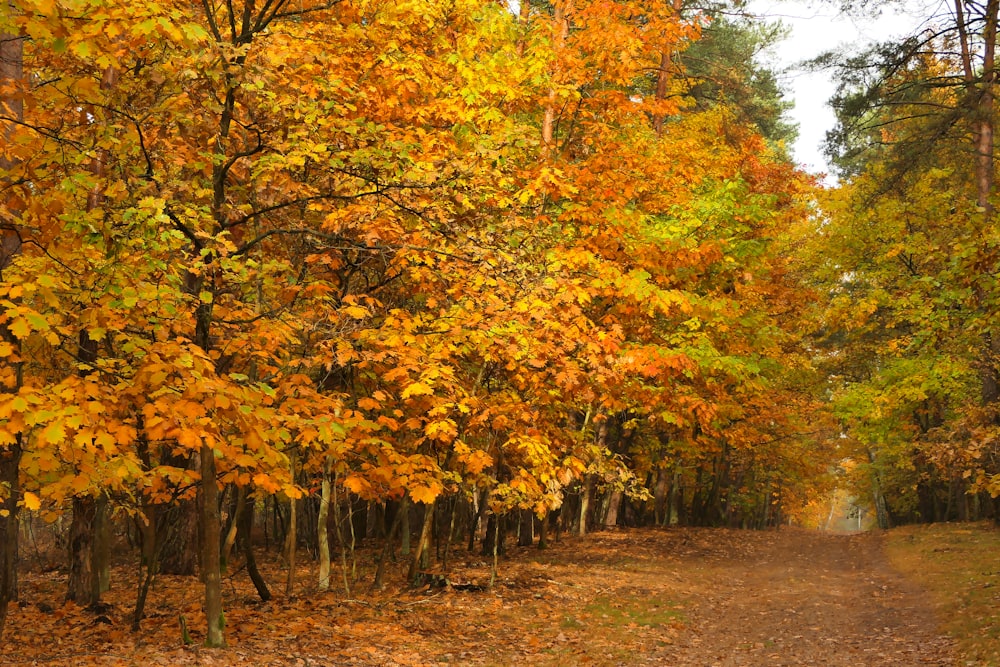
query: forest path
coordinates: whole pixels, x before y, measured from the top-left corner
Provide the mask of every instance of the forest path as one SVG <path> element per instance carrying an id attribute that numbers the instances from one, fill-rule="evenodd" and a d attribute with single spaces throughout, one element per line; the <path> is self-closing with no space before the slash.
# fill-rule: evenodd
<path id="1" fill-rule="evenodd" d="M 543 580 L 551 584 L 544 595 L 507 613 L 504 625 L 521 616 L 525 639 L 518 646 L 494 647 L 504 657 L 485 660 L 486 664 L 564 664 L 708 666 L 766 665 L 885 666 L 956 665 L 949 640 L 939 635 L 930 603 L 920 590 L 892 571 L 882 551 L 879 534 L 841 535 L 787 528 L 760 532 L 708 529 L 608 532 L 557 545 L 551 554 L 520 564 L 514 580 L 531 581 L 533 570 L 547 571 Z"/>
<path id="2" fill-rule="evenodd" d="M 883 553 L 879 534 L 840 535 L 789 529 L 772 532 L 690 531 L 667 568 L 670 575 L 684 581 L 681 589 L 687 597 L 688 632 L 681 635 L 675 649 L 656 652 L 656 662 L 675 665 L 853 665 L 955 665 L 948 640 L 939 636 L 930 603 L 921 591 L 892 571 Z"/>
<path id="3" fill-rule="evenodd" d="M 72 605 L 59 606 L 65 582 L 49 573 L 25 574 L 23 604 L 12 609 L 10 644 L 0 651 L 0 665 L 299 665 L 476 665 L 480 666 L 651 665 L 682 667 L 809 665 L 835 667 L 955 665 L 951 642 L 939 635 L 929 599 L 889 567 L 879 534 L 833 535 L 788 528 L 766 531 L 668 529 L 603 531 L 583 538 L 565 537 L 544 550 L 517 547 L 501 564 L 496 587 L 482 590 L 489 576 L 488 560 L 454 545 L 448 587 L 366 593 L 367 573 L 347 600 L 342 592 L 316 593 L 314 564 L 300 569 L 301 594 L 260 603 L 245 576 L 234 576 L 226 587 L 227 650 L 207 650 L 197 646 L 203 622 L 197 578 L 163 578 L 152 596 L 142 633 L 126 632 L 133 590 L 126 583 L 107 595 L 112 608 L 102 622 Z M 180 646 L 176 615 L 166 609 L 185 609 L 197 644 Z M 265 562 L 265 575 L 273 582 L 282 580 L 279 562 Z M 401 559 L 387 580 L 403 581 Z M 115 573 L 124 583 L 128 571 Z"/>
<path id="4" fill-rule="evenodd" d="M 595 533 L 583 539 L 568 539 L 541 553 L 526 550 L 502 567 L 499 596 L 475 612 L 459 599 L 451 602 L 453 612 L 466 609 L 467 619 L 450 626 L 464 636 L 458 643 L 453 635 L 439 650 L 463 644 L 465 651 L 456 655 L 431 650 L 422 654 L 431 660 L 493 665 L 651 665 L 708 667 L 802 665 L 831 667 L 955 665 L 951 641 L 939 634 L 930 602 L 920 589 L 893 571 L 883 553 L 880 534 L 843 535 L 784 528 L 776 531 L 744 531 L 717 529 L 632 530 Z"/>

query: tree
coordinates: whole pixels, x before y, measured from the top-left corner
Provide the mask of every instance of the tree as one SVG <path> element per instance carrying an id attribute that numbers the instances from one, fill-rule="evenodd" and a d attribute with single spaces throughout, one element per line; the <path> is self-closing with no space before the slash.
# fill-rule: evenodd
<path id="1" fill-rule="evenodd" d="M 760 63 L 761 53 L 785 38 L 786 30 L 779 24 L 767 24 L 740 17 L 730 18 L 723 10 L 710 14 L 710 20 L 702 30 L 701 37 L 680 55 L 683 72 L 692 81 L 688 93 L 698 106 L 705 108 L 721 104 L 732 110 L 740 121 L 753 124 L 764 137 L 773 142 L 787 144 L 794 141 L 798 130 L 787 120 L 785 114 L 793 105 L 784 98 L 775 72 Z"/>
<path id="2" fill-rule="evenodd" d="M 24 446 L 18 474 L 25 504 L 52 519 L 72 505 L 83 520 L 89 499 L 104 498 L 143 526 L 142 577 L 135 624 L 173 526 L 193 517 L 199 530 L 209 646 L 225 642 L 220 590 L 221 494 L 237 499 L 227 536 L 242 544 L 250 573 L 253 498 L 286 506 L 316 489 L 324 510 L 356 497 L 382 507 L 386 551 L 422 505 L 423 521 L 410 578 L 426 570 L 435 521 L 446 508 L 470 508 L 467 529 L 473 544 L 483 515 L 498 551 L 511 513 L 527 521 L 561 507 L 577 527 L 647 521 L 654 498 L 647 487 L 672 479 L 671 505 L 692 522 L 764 526 L 780 521 L 784 505 L 812 494 L 825 454 L 805 416 L 816 405 L 813 375 L 793 315 L 802 300 L 789 272 L 784 229 L 808 214 L 809 183 L 726 96 L 701 106 L 686 98 L 691 77 L 660 65 L 694 45 L 705 22 L 673 2 L 526 3 L 517 17 L 495 2 L 342 2 L 92 4 L 83 19 L 58 3 L 37 2 L 11 21 L 26 36 L 29 115 L 17 132 L 20 161 L 1 174 L 21 187 L 24 250 L 3 270 L 12 283 L 0 313 L 23 346 L 23 381 L 18 394 L 0 397 L 2 436 Z M 92 536 L 81 519 L 81 542 Z"/>
<path id="3" fill-rule="evenodd" d="M 13 139 L 18 129 L 17 124 L 23 120 L 23 103 L 18 90 L 23 82 L 23 41 L 9 19 L 15 10 L 12 3 L 6 3 L 0 19 L 0 110 L 2 114 L 0 132 L 5 150 L 0 155 L 0 256 L 0 280 L 5 279 L 3 272 L 14 260 L 20 250 L 21 242 L 18 221 L 20 205 L 14 190 L 14 179 L 8 176 L 18 164 L 17 155 L 12 150 L 18 143 Z M 20 505 L 19 490 L 19 469 L 22 450 L 22 432 L 16 427 L 0 440 L 0 541 L 0 551 L 0 637 L 2 635 L 9 602 L 16 597 L 16 567 L 19 529 L 18 518 Z M 0 344 L 3 348 L 4 363 L 0 380 L 1 391 L 16 398 L 23 385 L 20 338 L 11 327 L 11 322 L 0 320 Z M 7 288 L 7 298 L 18 298 Z"/>
<path id="4" fill-rule="evenodd" d="M 884 44 L 840 64 L 841 89 L 834 101 L 840 121 L 828 144 L 846 183 L 824 202 L 827 215 L 812 228 L 823 257 L 815 258 L 830 298 L 825 327 L 830 342 L 853 353 L 832 364 L 844 382 L 838 410 L 861 447 L 859 470 L 870 470 L 876 495 L 886 499 L 890 515 L 928 520 L 968 513 L 968 503 L 956 501 L 960 491 L 981 489 L 995 473 L 986 463 L 995 423 L 997 394 L 993 326 L 996 312 L 995 261 L 993 148 L 996 4 L 955 2 L 949 12 L 930 19 L 926 31 L 897 43 Z"/>

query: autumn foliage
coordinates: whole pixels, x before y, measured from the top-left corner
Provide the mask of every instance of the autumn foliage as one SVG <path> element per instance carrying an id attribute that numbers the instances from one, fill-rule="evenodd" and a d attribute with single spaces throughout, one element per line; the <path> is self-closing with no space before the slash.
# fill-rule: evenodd
<path id="1" fill-rule="evenodd" d="M 999 4 L 962 1 L 928 20 L 926 33 L 878 45 L 839 63 L 841 87 L 833 101 L 840 120 L 829 147 L 843 181 L 821 197 L 822 215 L 803 221 L 798 269 L 823 297 L 816 304 L 817 347 L 829 382 L 833 410 L 842 425 L 846 480 L 859 498 L 872 500 L 881 526 L 917 521 L 966 520 L 998 516 L 1000 371 L 996 269 L 1000 242 L 996 230 L 995 126 L 996 54 Z"/>
<path id="2" fill-rule="evenodd" d="M 140 562 L 152 579 L 176 537 L 166 526 L 196 516 L 209 621 L 208 644 L 224 642 L 218 573 L 238 513 L 266 501 L 318 504 L 323 518 L 357 502 L 383 509 L 386 541 L 423 516 L 412 573 L 426 567 L 435 512 L 460 512 L 470 533 L 488 521 L 495 551 L 510 521 L 547 522 L 554 511 L 571 527 L 677 521 L 755 526 L 777 522 L 813 497 L 829 466 L 818 384 L 800 336 L 799 305 L 809 297 L 788 269 L 789 228 L 809 215 L 811 185 L 754 126 L 724 104 L 693 106 L 680 56 L 711 19 L 678 3 L 581 0 L 523 4 L 517 14 L 501 3 L 367 0 L 213 3 L 26 0 L 5 8 L 0 31 L 23 45 L 23 76 L 0 81 L 4 103 L 0 214 L 4 254 L 0 256 L 0 447 L 14 476 L 3 488 L 5 523 L 26 509 L 53 520 L 71 510 L 74 524 L 107 514 L 135 524 L 142 535 Z M 100 598 L 96 564 L 88 564 L 97 528 L 80 525 L 74 555 L 83 602 Z"/>

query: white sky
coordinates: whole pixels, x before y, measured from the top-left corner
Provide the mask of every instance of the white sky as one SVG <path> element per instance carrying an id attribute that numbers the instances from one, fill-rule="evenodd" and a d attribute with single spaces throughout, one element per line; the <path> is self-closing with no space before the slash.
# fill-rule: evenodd
<path id="1" fill-rule="evenodd" d="M 821 147 L 826 131 L 834 127 L 835 117 L 827 102 L 836 89 L 829 72 L 806 73 L 795 65 L 830 50 L 879 41 L 912 33 L 928 15 L 926 6 L 910 15 L 886 7 L 879 18 L 858 19 L 841 15 L 833 2 L 810 2 L 806 0 L 749 0 L 747 9 L 755 15 L 779 20 L 791 29 L 790 36 L 773 50 L 774 69 L 785 72 L 781 78 L 787 97 L 796 104 L 790 114 L 799 126 L 799 137 L 793 148 L 794 158 L 810 172 L 817 173 L 829 171 Z"/>

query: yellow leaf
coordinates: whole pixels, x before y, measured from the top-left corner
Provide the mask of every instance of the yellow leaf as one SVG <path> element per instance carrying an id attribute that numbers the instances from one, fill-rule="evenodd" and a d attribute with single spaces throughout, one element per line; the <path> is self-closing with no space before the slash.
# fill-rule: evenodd
<path id="1" fill-rule="evenodd" d="M 114 436 L 106 432 L 101 432 L 94 439 L 96 445 L 112 454 L 117 451 L 116 442 Z"/>
<path id="2" fill-rule="evenodd" d="M 425 426 L 424 431 L 425 435 L 429 438 L 436 439 L 443 441 L 448 441 L 457 436 L 457 429 L 455 423 L 450 419 L 431 421 Z"/>
<path id="3" fill-rule="evenodd" d="M 433 503 L 443 489 L 437 482 L 431 482 L 430 484 L 417 486 L 409 490 L 412 501 L 427 504 Z"/>
<path id="4" fill-rule="evenodd" d="M 267 475 L 263 473 L 258 473 L 253 477 L 254 485 L 260 489 L 268 493 L 275 493 L 279 491 L 281 487 L 277 484 Z"/>
<path id="5" fill-rule="evenodd" d="M 352 306 L 347 306 L 341 309 L 341 312 L 350 317 L 356 319 L 363 319 L 369 315 L 368 310 L 361 306 L 351 305 Z"/>
<path id="6" fill-rule="evenodd" d="M 202 440 L 198 432 L 187 429 L 181 429 L 176 432 L 176 439 L 179 444 L 190 449 L 195 449 L 200 448 L 202 444 Z"/>
<path id="7" fill-rule="evenodd" d="M 23 503 L 25 508 L 33 511 L 38 510 L 41 506 L 40 498 L 36 494 L 29 492 L 25 492 L 23 498 Z"/>
<path id="8" fill-rule="evenodd" d="M 473 475 L 478 474 L 493 464 L 493 458 L 485 451 L 477 450 L 470 453 L 464 460 L 467 471 Z"/>
<path id="9" fill-rule="evenodd" d="M 356 475 L 351 475 L 343 480 L 343 486 L 355 494 L 361 495 L 371 490 L 371 484 L 365 479 Z"/>
<path id="10" fill-rule="evenodd" d="M 433 389 L 425 384 L 417 382 L 410 385 L 403 390 L 401 397 L 405 399 L 413 396 L 422 395 L 429 395 L 433 394 Z"/>
<path id="11" fill-rule="evenodd" d="M 8 329 L 13 336 L 18 339 L 21 340 L 27 337 L 30 333 L 30 329 L 25 319 L 20 317 L 15 319 L 8 325 Z"/>
<path id="12" fill-rule="evenodd" d="M 79 474 L 71 477 L 70 486 L 75 493 L 79 494 L 89 490 L 91 483 L 91 479 L 82 474 Z"/>
<path id="13" fill-rule="evenodd" d="M 60 420 L 51 423 L 43 429 L 40 435 L 40 439 L 53 445 L 62 443 L 65 438 L 65 430 L 62 421 Z"/>

